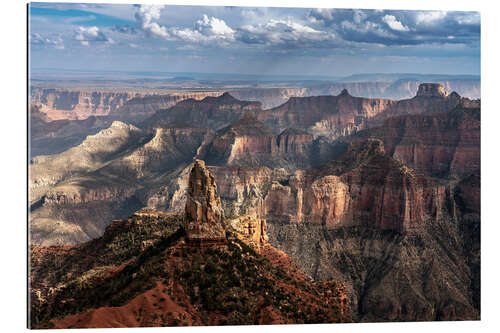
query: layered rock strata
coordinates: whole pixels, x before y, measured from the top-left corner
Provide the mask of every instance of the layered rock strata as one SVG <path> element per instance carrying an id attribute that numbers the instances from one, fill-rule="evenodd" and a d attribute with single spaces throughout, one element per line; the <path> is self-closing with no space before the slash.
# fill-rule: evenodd
<path id="1" fill-rule="evenodd" d="M 224 214 L 221 205 L 220 199 L 217 192 L 217 187 L 213 175 L 206 169 L 204 161 L 200 160 L 196 160 L 190 174 L 188 191 L 185 209 L 185 220 L 186 240 L 188 243 L 201 245 L 210 244 L 225 243 L 226 239 L 224 219 Z"/>

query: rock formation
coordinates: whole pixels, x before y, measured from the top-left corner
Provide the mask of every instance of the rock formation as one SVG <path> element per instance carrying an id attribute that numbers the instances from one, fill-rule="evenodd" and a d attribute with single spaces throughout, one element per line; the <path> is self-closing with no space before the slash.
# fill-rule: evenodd
<path id="1" fill-rule="evenodd" d="M 229 91 L 233 96 L 241 100 L 258 101 L 262 103 L 263 110 L 277 107 L 286 102 L 290 97 L 302 97 L 332 95 L 338 95 L 343 89 L 347 89 L 353 96 L 376 99 L 380 98 L 396 100 L 407 99 L 411 98 L 415 96 L 422 81 L 415 79 L 397 79 L 393 81 L 381 81 L 371 80 L 355 82 L 343 82 L 327 83 L 313 86 L 306 88 L 246 88 Z M 433 82 L 443 85 L 446 94 L 455 91 L 462 96 L 470 98 L 480 98 L 480 79 L 439 79 Z"/>
<path id="2" fill-rule="evenodd" d="M 241 101 L 235 98 L 228 93 L 225 93 L 217 97 L 206 97 L 200 101 L 193 99 L 188 99 L 180 102 L 171 108 L 158 110 L 156 113 L 144 121 L 141 125 L 143 128 L 155 126 L 158 122 L 170 123 L 179 122 L 190 124 L 195 124 L 200 127 L 218 130 L 226 126 L 239 120 L 244 114 L 258 112 L 261 108 L 261 103 L 257 102 Z"/>
<path id="3" fill-rule="evenodd" d="M 260 253 L 263 247 L 268 244 L 267 225 L 265 219 L 258 218 L 254 215 L 244 215 L 230 220 L 229 219 L 228 223 L 236 232 L 237 236 L 244 242 Z"/>
<path id="4" fill-rule="evenodd" d="M 412 168 L 427 175 L 443 177 L 467 175 L 480 169 L 480 119 L 480 108 L 464 108 L 460 106 L 450 111 L 431 114 L 408 115 L 388 118 L 381 126 L 362 131 L 355 135 L 352 139 L 375 137 L 383 140 L 385 148 L 388 154 Z"/>
<path id="5" fill-rule="evenodd" d="M 91 116 L 103 116 L 107 115 L 111 112 L 115 111 L 127 101 L 136 95 L 136 92 L 122 91 L 122 92 L 81 89 L 39 88 L 35 87 L 31 89 L 31 102 L 42 106 L 42 112 L 46 113 L 52 120 L 67 119 L 74 120 L 81 119 L 85 119 Z"/>
<path id="6" fill-rule="evenodd" d="M 437 97 L 446 97 L 447 93 L 445 92 L 444 88 L 441 84 L 433 83 L 423 83 L 419 85 L 418 90 L 416 96 Z"/>
<path id="7" fill-rule="evenodd" d="M 316 137 L 323 136 L 333 139 L 353 133 L 362 128 L 365 121 L 370 118 L 386 110 L 391 105 L 395 102 L 383 99 L 370 99 L 355 97 L 351 96 L 345 89 L 337 96 L 292 97 L 286 103 L 278 107 L 272 109 L 259 112 L 257 116 L 259 120 L 269 126 L 277 133 L 281 132 L 288 128 L 295 128 L 306 131 Z"/>
<path id="8" fill-rule="evenodd" d="M 220 96 L 224 91 L 169 91 L 165 92 L 161 91 L 154 93 L 152 91 L 127 88 L 117 91 L 106 89 L 98 89 L 76 88 L 72 89 L 46 88 L 33 87 L 31 90 L 31 103 L 41 106 L 41 111 L 47 115 L 52 120 L 60 120 L 65 119 L 72 120 L 85 119 L 91 116 L 110 116 L 114 120 L 119 120 L 134 123 L 134 124 L 142 121 L 153 114 L 159 109 L 165 109 L 173 106 L 180 101 L 188 99 L 193 99 L 200 100 L 208 96 Z"/>
<path id="9" fill-rule="evenodd" d="M 190 174 L 188 191 L 185 209 L 185 229 L 187 234 L 186 239 L 188 243 L 202 244 L 225 243 L 226 239 L 225 229 L 224 216 L 214 177 L 206 168 L 203 160 L 196 160 Z"/>
<path id="10" fill-rule="evenodd" d="M 186 244 L 182 239 L 185 233 L 181 227 L 182 215 L 147 209 L 139 211 L 125 219 L 111 221 L 103 236 L 77 246 L 52 247 L 30 246 L 30 310 L 28 322 L 29 328 L 58 328 L 217 325 L 229 324 L 238 325 L 351 322 L 348 298 L 344 285 L 336 281 L 311 281 L 287 255 L 268 244 L 263 245 L 260 251 L 253 251 L 233 233 L 228 233 L 227 245 L 212 251 L 201 251 L 197 248 L 186 249 Z"/>

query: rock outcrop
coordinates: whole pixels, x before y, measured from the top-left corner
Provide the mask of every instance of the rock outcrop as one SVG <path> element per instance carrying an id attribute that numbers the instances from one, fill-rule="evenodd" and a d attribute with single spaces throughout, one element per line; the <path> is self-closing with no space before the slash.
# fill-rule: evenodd
<path id="1" fill-rule="evenodd" d="M 153 95 L 138 96 L 130 99 L 119 108 L 109 113 L 110 117 L 120 120 L 135 124 L 138 124 L 154 114 L 159 110 L 169 108 L 184 100 L 190 99 L 197 100 L 201 100 L 207 97 L 218 97 L 224 93 L 221 91 L 188 91 L 186 92 L 175 92 L 152 94 Z"/>
<path id="2" fill-rule="evenodd" d="M 206 97 L 200 101 L 193 99 L 188 99 L 180 102 L 171 108 L 159 110 L 153 115 L 144 121 L 140 126 L 144 128 L 152 127 L 160 122 L 169 123 L 173 123 L 180 122 L 190 124 L 195 124 L 200 127 L 208 128 L 214 130 L 218 130 L 226 126 L 239 120 L 245 114 L 258 112 L 261 108 L 261 102 L 241 101 L 235 98 L 228 93 L 225 93 L 217 97 Z"/>
<path id="3" fill-rule="evenodd" d="M 80 120 L 85 119 L 91 116 L 109 116 L 114 120 L 118 120 L 136 124 L 154 114 L 157 110 L 171 107 L 183 100 L 190 99 L 200 100 L 208 96 L 212 96 L 216 97 L 221 95 L 224 91 L 160 91 L 153 93 L 147 90 L 141 89 L 124 88 L 118 91 L 107 89 L 95 89 L 77 88 L 73 89 L 45 88 L 33 87 L 31 90 L 31 104 L 40 105 L 41 111 L 45 114 L 52 120 L 60 120 L 64 119 L 73 120 Z"/>
<path id="4" fill-rule="evenodd" d="M 85 119 L 91 116 L 104 116 L 115 111 L 124 104 L 128 100 L 139 94 L 138 92 L 126 91 L 114 91 L 78 89 L 38 88 L 35 87 L 31 89 L 31 103 L 42 105 L 41 111 L 53 120 L 67 119 L 72 120 Z"/>
<path id="5" fill-rule="evenodd" d="M 355 97 L 351 96 L 345 89 L 337 96 L 292 97 L 286 103 L 278 107 L 272 109 L 259 112 L 257 116 L 259 120 L 272 128 L 275 132 L 279 133 L 288 128 L 295 128 L 306 131 L 316 137 L 323 136 L 333 139 L 356 132 L 362 128 L 366 120 L 382 112 L 395 102 L 383 99 L 370 99 Z"/>
<path id="6" fill-rule="evenodd" d="M 343 89 L 347 89 L 353 96 L 378 99 L 379 98 L 396 100 L 407 99 L 411 98 L 415 96 L 422 81 L 415 79 L 397 79 L 393 81 L 388 80 L 380 81 L 372 80 L 353 82 L 345 82 L 327 83 L 313 86 L 306 88 L 246 88 L 229 91 L 233 96 L 241 100 L 258 101 L 262 103 L 263 110 L 277 107 L 286 102 L 290 97 L 307 97 L 312 96 L 335 95 L 340 94 Z M 433 82 L 443 85 L 446 94 L 455 91 L 462 96 L 470 98 L 480 98 L 480 80 L 476 79 L 439 79 Z"/>
<path id="7" fill-rule="evenodd" d="M 464 108 L 460 106 L 451 111 L 438 113 L 398 116 L 387 119 L 381 126 L 360 132 L 347 140 L 373 137 L 381 139 L 388 154 L 412 168 L 428 175 L 442 177 L 458 177 L 475 172 L 480 169 L 480 115 L 480 108 Z"/>
<path id="8" fill-rule="evenodd" d="M 310 134 L 302 130 L 294 128 L 287 128 L 277 136 L 267 125 L 257 119 L 252 113 L 245 115 L 236 122 L 216 132 L 214 138 L 201 153 L 209 165 L 226 166 L 240 166 L 244 167 L 255 166 L 280 167 L 290 170 L 318 165 L 335 156 L 335 145 L 322 138 L 316 139 Z"/>
<path id="9" fill-rule="evenodd" d="M 374 116 L 369 122 L 366 127 L 374 127 L 381 126 L 387 118 L 413 114 L 428 114 L 448 112 L 458 108 L 480 108 L 480 100 L 472 100 L 462 97 L 456 92 L 446 93 L 442 84 L 427 83 L 419 84 L 419 89 L 417 93 L 413 98 L 400 100 L 395 102 L 383 112 Z"/>
<path id="10" fill-rule="evenodd" d="M 264 210 L 266 219 L 285 222 L 322 224 L 328 228 L 336 228 L 342 226 L 364 226 L 401 232 L 422 225 L 428 216 L 440 215 L 445 198 L 445 188 L 416 173 L 411 169 L 387 155 L 380 140 L 366 140 L 352 143 L 346 152 L 337 159 L 331 161 L 319 168 L 303 171 L 296 171 L 284 182 L 273 182 L 264 198 Z"/>
<path id="11" fill-rule="evenodd" d="M 445 97 L 448 95 L 445 91 L 443 86 L 441 84 L 433 83 L 423 83 L 419 85 L 416 96 L 435 97 Z"/>
<path id="12" fill-rule="evenodd" d="M 224 218 L 224 214 L 221 205 L 214 176 L 206 169 L 204 161 L 200 160 L 196 160 L 190 174 L 188 191 L 185 209 L 185 221 L 186 239 L 188 243 L 200 244 L 225 243 L 226 239 Z"/>
<path id="13" fill-rule="evenodd" d="M 237 235 L 241 240 L 254 249 L 259 253 L 263 250 L 261 249 L 268 244 L 267 225 L 265 220 L 249 214 L 237 217 L 228 221 L 228 225 L 232 227 L 236 232 Z"/>

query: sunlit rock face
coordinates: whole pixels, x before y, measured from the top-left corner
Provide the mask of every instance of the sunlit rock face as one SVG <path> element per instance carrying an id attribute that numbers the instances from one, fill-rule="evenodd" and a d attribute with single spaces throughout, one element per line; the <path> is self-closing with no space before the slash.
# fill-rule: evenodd
<path id="1" fill-rule="evenodd" d="M 224 241 L 226 238 L 223 217 L 223 212 L 214 177 L 206 168 L 203 160 L 196 160 L 190 174 L 188 194 L 185 209 L 185 227 L 187 234 L 187 240 L 193 242 L 201 242 Z"/>

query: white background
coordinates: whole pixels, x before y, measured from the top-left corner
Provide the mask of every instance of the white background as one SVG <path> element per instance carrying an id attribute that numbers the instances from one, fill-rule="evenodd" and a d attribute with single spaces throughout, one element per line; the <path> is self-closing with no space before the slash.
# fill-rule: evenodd
<path id="1" fill-rule="evenodd" d="M 248 332 L 301 332 L 306 331 L 337 332 L 432 332 L 436 331 L 471 332 L 480 330 L 500 332 L 500 300 L 499 287 L 500 283 L 499 252 L 500 235 L 499 228 L 500 189 L 498 168 L 500 164 L 500 143 L 498 134 L 500 121 L 499 49 L 500 15 L 498 11 L 499 5 L 494 1 L 427 0 L 401 1 L 381 0 L 377 1 L 347 0 L 340 1 L 298 0 L 239 0 L 156 1 L 152 0 L 120 1 L 86 1 L 87 2 L 130 3 L 142 2 L 149 3 L 207 5 L 273 6 L 284 7 L 311 7 L 441 10 L 472 10 L 481 12 L 482 48 L 481 53 L 482 135 L 482 189 L 482 295 L 481 322 L 403 323 L 371 324 L 309 325 L 185 328 L 136 329 L 132 332 L 144 332 L 163 330 L 179 332 Z M 26 198 L 27 188 L 26 172 L 27 164 L 26 87 L 27 83 L 26 2 L 10 0 L 2 2 L 0 21 L 1 26 L 0 55 L 2 69 L 0 73 L 0 146 L 1 165 L 0 200 L 1 259 L 0 264 L 0 330 L 7 332 L 26 331 L 26 311 L 27 307 L 26 276 L 27 241 L 26 236 L 27 202 Z M 88 332 L 110 332 L 109 330 L 99 329 Z M 112 332 L 126 332 L 122 329 Z"/>

